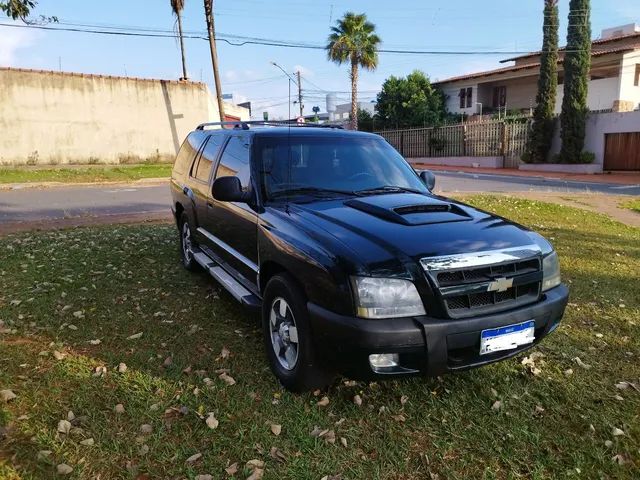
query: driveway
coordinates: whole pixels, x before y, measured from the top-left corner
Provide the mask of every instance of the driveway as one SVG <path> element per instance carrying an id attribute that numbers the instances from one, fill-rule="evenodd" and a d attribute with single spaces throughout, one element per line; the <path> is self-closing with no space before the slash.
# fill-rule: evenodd
<path id="1" fill-rule="evenodd" d="M 163 221 L 170 219 L 170 196 L 168 184 L 164 182 L 151 184 L 58 186 L 47 188 L 20 188 L 0 191 L 0 232 L 5 232 L 37 228 L 46 228 L 53 223 L 62 226 L 102 223 L 115 223 L 150 220 Z M 537 177 L 511 176 L 437 171 L 436 191 L 441 194 L 470 193 L 520 193 L 593 194 L 623 196 L 640 195 L 640 185 L 626 185 L 570 181 Z"/>

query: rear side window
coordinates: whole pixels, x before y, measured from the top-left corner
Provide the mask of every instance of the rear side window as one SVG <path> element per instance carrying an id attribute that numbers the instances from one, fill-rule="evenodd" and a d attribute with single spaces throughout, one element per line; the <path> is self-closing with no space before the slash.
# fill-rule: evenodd
<path id="1" fill-rule="evenodd" d="M 219 166 L 216 173 L 216 178 L 227 176 L 235 176 L 239 178 L 244 191 L 250 190 L 250 155 L 248 139 L 240 136 L 232 136 L 229 141 L 222 155 Z"/>
<path id="2" fill-rule="evenodd" d="M 185 140 L 182 145 L 176 158 L 173 169 L 174 173 L 179 174 L 184 174 L 189 168 L 194 158 L 202 143 L 203 136 L 193 131 Z"/>

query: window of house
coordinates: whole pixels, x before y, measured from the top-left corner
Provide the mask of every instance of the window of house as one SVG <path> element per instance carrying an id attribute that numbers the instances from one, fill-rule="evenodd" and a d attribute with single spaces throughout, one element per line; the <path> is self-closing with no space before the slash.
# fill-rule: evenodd
<path id="1" fill-rule="evenodd" d="M 498 86 L 493 88 L 493 99 L 492 106 L 495 108 L 506 107 L 507 99 L 507 95 L 506 86 Z"/>
<path id="2" fill-rule="evenodd" d="M 470 87 L 466 89 L 466 107 L 468 108 L 472 107 L 473 89 L 474 88 Z"/>
<path id="3" fill-rule="evenodd" d="M 216 178 L 227 176 L 235 176 L 239 178 L 244 191 L 250 190 L 250 159 L 249 144 L 246 138 L 242 136 L 232 136 L 229 141 L 222 155 L 216 174 Z"/>
<path id="4" fill-rule="evenodd" d="M 636 64 L 635 71 L 634 82 L 634 86 L 640 86 L 640 64 Z"/>
<path id="5" fill-rule="evenodd" d="M 466 104 L 466 90 L 465 88 L 461 88 L 459 94 L 459 108 L 464 109 Z"/>

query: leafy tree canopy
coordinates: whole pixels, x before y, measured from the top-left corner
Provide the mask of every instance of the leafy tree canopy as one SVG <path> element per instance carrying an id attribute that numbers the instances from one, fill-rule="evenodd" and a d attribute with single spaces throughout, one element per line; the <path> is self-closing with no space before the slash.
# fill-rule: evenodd
<path id="1" fill-rule="evenodd" d="M 19 19 L 26 23 L 34 23 L 34 20 L 29 19 L 30 14 L 37 4 L 37 1 L 33 0 L 0 0 L 0 10 L 7 16 L 15 20 Z M 57 17 L 53 16 L 48 17 L 46 16 L 41 16 L 36 20 L 43 23 L 56 22 L 58 21 Z"/>
<path id="2" fill-rule="evenodd" d="M 447 116 L 444 94 L 437 88 L 431 85 L 429 78 L 421 71 L 416 70 L 404 78 L 391 76 L 384 83 L 381 91 L 377 97 L 377 112 L 376 125 L 385 128 L 399 128 L 440 125 Z"/>

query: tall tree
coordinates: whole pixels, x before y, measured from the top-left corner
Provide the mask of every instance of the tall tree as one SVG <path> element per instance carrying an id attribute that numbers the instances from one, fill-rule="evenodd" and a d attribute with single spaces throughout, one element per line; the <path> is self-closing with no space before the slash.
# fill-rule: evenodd
<path id="1" fill-rule="evenodd" d="M 182 21 L 182 13 L 184 9 L 185 4 L 185 0 L 170 0 L 170 4 L 173 12 L 176 17 L 176 22 L 178 31 L 181 53 L 182 68 L 183 74 L 182 79 L 187 81 L 187 73 L 185 51 L 183 34 Z"/>
<path id="2" fill-rule="evenodd" d="M 339 64 L 350 62 L 351 96 L 351 126 L 356 131 L 358 127 L 357 101 L 358 91 L 358 75 L 360 67 L 370 70 L 375 70 L 378 65 L 378 48 L 381 42 L 380 38 L 375 32 L 375 25 L 368 21 L 365 14 L 356 14 L 352 12 L 347 12 L 342 19 L 338 20 L 335 26 L 331 27 L 331 31 L 326 48 L 329 60 Z"/>
<path id="3" fill-rule="evenodd" d="M 563 162 L 580 163 L 584 144 L 586 119 L 588 112 L 587 99 L 591 52 L 590 0 L 570 0 L 570 7 L 566 51 L 564 61 L 564 93 L 561 116 L 561 134 L 562 144 L 560 155 Z"/>
<path id="4" fill-rule="evenodd" d="M 213 11 L 213 0 L 204 0 L 204 6 L 206 22 L 211 55 L 214 78 L 220 122 L 225 120 L 224 107 L 222 96 L 221 85 L 218 67 L 218 62 L 217 49 L 215 35 L 215 27 Z"/>
<path id="5" fill-rule="evenodd" d="M 403 79 L 393 76 L 386 79 L 378 96 L 376 108 L 377 112 L 376 121 L 379 126 L 385 128 L 402 128 L 424 126 L 436 126 L 442 123 L 446 117 L 445 98 L 440 90 L 432 86 L 429 79 L 423 72 L 416 70 Z"/>
<path id="6" fill-rule="evenodd" d="M 37 5 L 37 1 L 33 0 L 0 0 L 0 12 L 3 12 L 7 16 L 15 20 L 21 19 L 25 23 L 30 24 L 38 22 L 43 23 L 58 22 L 58 18 L 54 16 L 41 16 L 36 20 L 30 19 L 29 17 L 32 11 Z"/>
<path id="7" fill-rule="evenodd" d="M 557 90 L 558 62 L 558 34 L 559 24 L 557 0 L 544 0 L 543 43 L 542 47 L 540 71 L 534 116 L 534 122 L 527 150 L 532 163 L 544 163 L 550 149 L 553 135 L 555 103 Z"/>

